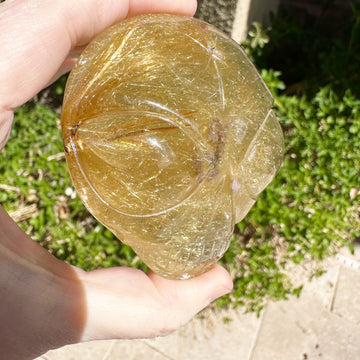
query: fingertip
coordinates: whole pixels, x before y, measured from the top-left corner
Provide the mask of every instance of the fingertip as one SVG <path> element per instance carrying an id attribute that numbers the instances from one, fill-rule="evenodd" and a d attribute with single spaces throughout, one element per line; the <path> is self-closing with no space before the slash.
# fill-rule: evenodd
<path id="1" fill-rule="evenodd" d="M 148 271 L 147 275 L 162 293 L 175 298 L 179 296 L 184 298 L 187 297 L 191 298 L 195 296 L 199 298 L 203 298 L 206 302 L 211 302 L 217 298 L 222 296 L 232 291 L 233 287 L 233 282 L 229 273 L 220 265 L 216 264 L 208 271 L 196 277 L 184 280 L 171 280 L 164 278 L 150 270 Z"/>
<path id="2" fill-rule="evenodd" d="M 203 279 L 198 279 L 209 284 L 209 301 L 211 302 L 220 297 L 225 295 L 229 293 L 233 290 L 233 281 L 229 273 L 220 265 L 216 264 L 213 268 L 206 273 L 202 274 L 199 278 L 203 277 Z"/>
<path id="3" fill-rule="evenodd" d="M 1 109 L 0 107 L 0 151 L 3 149 L 8 139 L 9 139 L 12 125 L 14 116 L 12 109 L 8 110 L 9 109 Z"/>
<path id="4" fill-rule="evenodd" d="M 225 289 L 226 288 L 230 293 L 233 289 L 233 281 L 228 271 L 223 267 L 217 264 L 214 266 L 215 271 L 219 272 L 219 276 L 221 277 L 221 281 Z"/>
<path id="5" fill-rule="evenodd" d="M 162 0 L 157 2 L 146 0 L 131 0 L 129 3 L 129 8 L 128 12 L 127 17 L 131 17 L 140 14 L 151 12 L 151 13 L 164 12 L 183 15 L 192 16 L 195 14 L 197 7 L 197 0 L 178 1 L 168 0 Z"/>
<path id="6" fill-rule="evenodd" d="M 162 277 L 151 271 L 146 274 L 152 282 L 160 296 L 163 308 L 167 309 L 166 314 L 171 313 L 172 318 L 172 322 L 177 324 L 177 328 L 180 324 L 184 324 L 200 311 L 208 306 L 214 300 L 230 292 L 233 287 L 233 283 L 229 274 L 221 265 L 216 265 L 208 271 L 196 277 L 184 280 L 172 280 Z"/>
<path id="7" fill-rule="evenodd" d="M 188 10 L 190 15 L 193 16 L 195 15 L 197 8 L 198 7 L 197 0 L 193 0 L 189 2 L 189 6 Z"/>

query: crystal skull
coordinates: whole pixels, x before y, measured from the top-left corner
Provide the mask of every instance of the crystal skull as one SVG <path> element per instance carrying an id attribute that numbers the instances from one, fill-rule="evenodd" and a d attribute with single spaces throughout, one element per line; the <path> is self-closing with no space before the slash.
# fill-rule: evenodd
<path id="1" fill-rule="evenodd" d="M 74 185 L 80 197 L 91 213 L 123 242 L 130 245 L 140 258 L 154 271 L 165 277 L 179 279 L 196 276 L 208 270 L 219 260 L 227 249 L 232 238 L 234 225 L 246 215 L 260 193 L 271 181 L 282 163 L 284 150 L 282 130 L 272 110 L 273 98 L 256 70 L 239 45 L 211 25 L 196 19 L 166 14 L 136 15 L 109 28 L 95 38 L 84 51 L 69 76 L 64 97 L 62 120 L 62 131 L 67 162 Z"/>

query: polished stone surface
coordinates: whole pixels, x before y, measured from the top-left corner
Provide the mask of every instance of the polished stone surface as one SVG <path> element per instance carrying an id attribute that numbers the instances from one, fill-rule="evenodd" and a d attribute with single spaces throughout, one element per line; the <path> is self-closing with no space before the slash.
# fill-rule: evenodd
<path id="1" fill-rule="evenodd" d="M 260 193 L 275 176 L 283 157 L 283 135 L 279 124 L 271 109 L 273 100 L 256 70 L 238 45 L 215 28 L 199 20 L 171 15 L 144 15 L 123 21 L 100 34 L 85 50 L 70 75 L 65 93 L 62 124 L 65 151 L 71 175 L 78 193 L 89 210 L 122 241 L 130 245 L 143 261 L 155 272 L 170 278 L 189 278 L 208 270 L 225 252 L 231 239 L 234 225 L 246 215 Z"/>

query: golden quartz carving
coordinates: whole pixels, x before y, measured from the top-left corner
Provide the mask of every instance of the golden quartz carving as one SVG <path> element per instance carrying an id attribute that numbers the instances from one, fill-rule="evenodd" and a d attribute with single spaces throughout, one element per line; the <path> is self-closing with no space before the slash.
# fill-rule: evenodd
<path id="1" fill-rule="evenodd" d="M 162 14 L 152 14 L 133 17 L 111 27 L 95 38 L 84 51 L 71 73 L 66 86 L 62 118 L 62 131 L 67 162 L 76 190 L 89 211 L 124 243 L 129 244 L 143 261 L 154 271 L 165 277 L 179 279 L 196 276 L 208 270 L 222 257 L 232 239 L 234 225 L 246 215 L 260 193 L 274 177 L 282 162 L 284 149 L 281 128 L 272 110 L 273 99 L 258 73 L 238 44 L 207 23 L 187 17 Z"/>

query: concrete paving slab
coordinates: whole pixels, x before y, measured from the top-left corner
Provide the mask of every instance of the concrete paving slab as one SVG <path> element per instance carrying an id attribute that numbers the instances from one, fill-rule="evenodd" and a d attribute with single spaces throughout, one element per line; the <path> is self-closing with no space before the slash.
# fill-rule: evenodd
<path id="1" fill-rule="evenodd" d="M 141 340 L 119 340 L 114 343 L 114 346 L 109 355 L 105 360 L 118 360 L 122 359 L 127 360 L 137 360 L 141 359 L 158 360 L 172 360 L 171 358 L 157 349 L 148 345 L 145 341 Z"/>
<path id="2" fill-rule="evenodd" d="M 314 277 L 307 282 L 302 289 L 299 301 L 304 302 L 309 302 L 316 301 L 327 310 L 331 311 L 334 299 L 336 286 L 338 280 L 340 268 L 336 261 L 332 260 L 330 265 L 327 271 L 319 277 Z"/>
<path id="3" fill-rule="evenodd" d="M 54 351 L 50 351 L 36 360 L 122 360 L 120 359 L 129 360 L 149 359 L 154 360 L 169 360 L 169 358 L 149 346 L 141 340 L 111 340 L 109 341 L 98 341 L 67 346 Z"/>
<path id="4" fill-rule="evenodd" d="M 354 253 L 351 253 L 348 247 L 343 247 L 335 256 L 336 261 L 344 267 L 355 270 L 360 270 L 360 245 L 358 244 L 354 249 Z"/>
<path id="5" fill-rule="evenodd" d="M 332 308 L 333 312 L 339 316 L 353 322 L 354 323 L 360 326 L 360 272 L 349 269 L 342 267 L 340 270 L 339 279 L 337 285 Z"/>
<path id="6" fill-rule="evenodd" d="M 98 341 L 100 342 L 95 342 L 66 346 L 60 349 L 50 351 L 45 354 L 41 357 L 35 360 L 62 360 L 66 359 L 71 360 L 76 360 L 91 359 L 91 357 L 101 359 L 108 350 L 112 343 L 107 341 Z"/>
<path id="7" fill-rule="evenodd" d="M 193 320 L 189 325 L 181 329 L 175 333 L 165 338 L 160 338 L 146 341 L 152 346 L 164 353 L 172 359 L 177 360 L 202 359 L 207 360 L 247 360 L 251 351 L 260 323 L 260 319 L 254 314 L 243 314 L 238 311 L 226 312 L 226 316 L 233 320 L 225 323 L 222 318 L 222 313 L 218 314 L 209 319 L 203 320 L 198 318 Z"/>
<path id="8" fill-rule="evenodd" d="M 282 360 L 297 359 L 302 360 L 306 359 L 339 360 L 344 360 L 357 359 L 360 349 L 360 344 L 359 340 L 360 332 L 360 327 L 355 325 L 349 321 L 340 317 L 329 311 L 324 309 L 320 301 L 302 301 L 299 299 L 291 299 L 290 301 L 269 304 L 266 310 L 256 343 L 250 360 Z"/>

